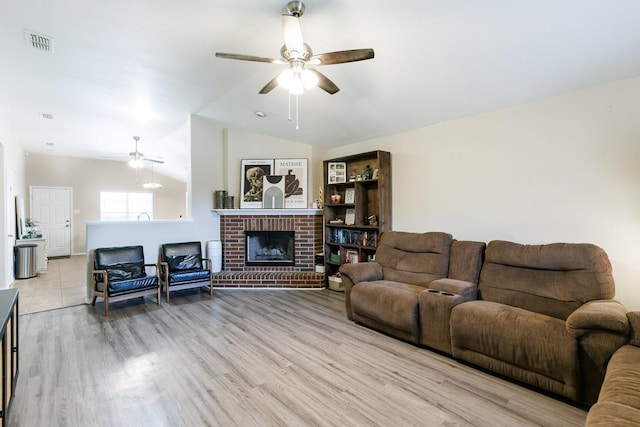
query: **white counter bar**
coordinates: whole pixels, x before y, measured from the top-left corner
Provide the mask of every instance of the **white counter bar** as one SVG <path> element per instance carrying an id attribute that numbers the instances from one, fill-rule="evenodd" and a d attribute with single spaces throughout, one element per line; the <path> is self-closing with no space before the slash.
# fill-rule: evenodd
<path id="1" fill-rule="evenodd" d="M 134 225 L 155 224 L 170 224 L 193 223 L 194 221 L 190 219 L 178 219 L 156 220 L 148 220 L 144 220 L 114 221 L 85 221 L 85 225 L 98 226 L 108 226 L 116 224 L 117 225 L 129 225 L 136 224 Z"/>
<path id="2" fill-rule="evenodd" d="M 248 209 L 212 209 L 212 212 L 222 216 L 238 215 L 243 216 L 278 216 L 311 215 L 323 215 L 323 209 Z"/>

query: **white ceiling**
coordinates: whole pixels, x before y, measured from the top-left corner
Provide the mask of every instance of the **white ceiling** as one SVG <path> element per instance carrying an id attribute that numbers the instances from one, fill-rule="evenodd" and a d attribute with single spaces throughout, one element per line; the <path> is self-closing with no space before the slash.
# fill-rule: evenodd
<path id="1" fill-rule="evenodd" d="M 188 157 L 188 116 L 197 112 L 232 127 L 306 143 L 330 147 L 412 129 L 590 86 L 640 75 L 640 0 L 449 0 L 445 1 L 407 0 L 393 2 L 386 0 L 308 0 L 301 22 L 305 42 L 317 53 L 356 48 L 375 48 L 374 60 L 320 67 L 321 71 L 342 89 L 332 96 L 316 88 L 300 97 L 300 131 L 287 119 L 288 96 L 281 87 L 264 96 L 257 92 L 285 66 L 214 58 L 216 51 L 278 58 L 282 42 L 281 19 L 287 0 L 118 0 L 100 3 L 83 0 L 3 0 L 0 4 L 0 101 L 8 114 L 13 135 L 28 152 L 103 158 L 125 155 L 133 149 L 133 135 L 141 135 L 140 150 L 147 155 L 164 157 L 167 162 L 156 170 L 185 180 Z M 44 53 L 26 46 L 25 29 L 54 38 L 54 54 Z M 42 113 L 53 114 L 54 120 L 42 119 Z M 266 113 L 265 119 L 255 116 L 257 109 Z"/>

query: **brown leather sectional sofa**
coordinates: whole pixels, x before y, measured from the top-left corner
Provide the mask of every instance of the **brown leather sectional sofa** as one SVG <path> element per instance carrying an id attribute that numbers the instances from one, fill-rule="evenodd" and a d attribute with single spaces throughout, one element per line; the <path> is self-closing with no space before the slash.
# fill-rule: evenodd
<path id="1" fill-rule="evenodd" d="M 506 241 L 479 242 L 457 241 L 449 234 L 436 232 L 422 233 L 389 232 L 382 235 L 374 263 L 344 264 L 340 269 L 345 290 L 346 311 L 349 319 L 407 341 L 446 353 L 457 359 L 588 405 L 596 402 L 611 355 L 627 343 L 630 328 L 626 308 L 613 299 L 615 291 L 610 261 L 603 249 L 591 244 L 559 243 L 544 245 L 522 245 Z"/>

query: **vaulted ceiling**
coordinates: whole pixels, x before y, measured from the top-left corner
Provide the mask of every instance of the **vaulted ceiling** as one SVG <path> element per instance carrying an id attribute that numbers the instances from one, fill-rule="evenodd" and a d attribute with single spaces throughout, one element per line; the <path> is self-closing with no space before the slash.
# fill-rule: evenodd
<path id="1" fill-rule="evenodd" d="M 96 158 L 125 157 L 133 148 L 133 135 L 140 135 L 140 152 L 167 160 L 156 170 L 183 179 L 186 174 L 188 130 L 185 126 L 191 114 L 202 114 L 230 127 L 306 143 L 330 147 L 425 126 L 599 84 L 640 75 L 640 2 L 636 0 L 449 0 L 406 0 L 394 3 L 387 0 L 308 0 L 301 22 L 304 39 L 316 53 L 358 48 L 374 48 L 375 59 L 318 68 L 342 89 L 334 96 L 314 88 L 299 98 L 299 131 L 288 117 L 288 95 L 281 87 L 264 96 L 257 92 L 285 66 L 215 58 L 216 51 L 278 58 L 283 41 L 281 17 L 287 0 L 182 0 L 89 2 L 85 0 L 5 0 L 0 3 L 0 101 L 9 117 L 12 133 L 26 151 Z M 53 54 L 31 48 L 26 41 L 25 30 L 53 38 Z"/>

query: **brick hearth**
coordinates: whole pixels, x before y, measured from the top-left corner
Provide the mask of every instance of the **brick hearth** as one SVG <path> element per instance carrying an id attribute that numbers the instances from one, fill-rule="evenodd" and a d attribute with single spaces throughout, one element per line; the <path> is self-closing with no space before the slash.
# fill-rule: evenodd
<path id="1" fill-rule="evenodd" d="M 300 214 L 299 209 L 293 214 L 288 214 L 286 210 L 268 211 L 252 210 L 246 213 L 241 210 L 215 210 L 220 216 L 220 234 L 223 250 L 222 272 L 214 274 L 214 286 L 220 288 L 324 288 L 324 274 L 315 272 L 314 257 L 316 253 L 322 252 L 322 217 L 315 210 L 307 214 Z M 245 230 L 252 231 L 293 230 L 295 234 L 295 266 L 248 266 L 244 265 L 245 253 Z"/>

